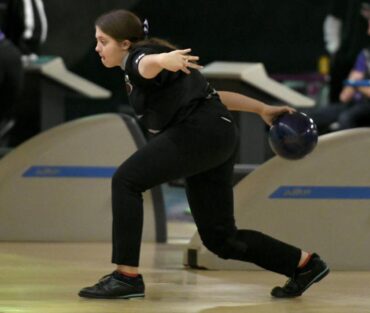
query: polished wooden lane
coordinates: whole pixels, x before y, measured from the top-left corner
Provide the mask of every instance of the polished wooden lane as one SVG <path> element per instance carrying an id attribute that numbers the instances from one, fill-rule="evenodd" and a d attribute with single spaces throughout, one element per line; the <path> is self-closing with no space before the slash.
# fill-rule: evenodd
<path id="1" fill-rule="evenodd" d="M 153 244 L 143 244 L 142 255 L 142 267 L 147 289 L 145 299 L 129 300 L 87 300 L 76 296 L 80 288 L 94 283 L 101 276 L 112 271 L 113 267 L 110 263 L 110 243 L 14 243 L 0 242 L 0 313 L 122 313 L 163 313 L 167 312 L 174 313 L 250 313 L 286 313 L 290 312 L 309 313 L 370 313 L 370 272 L 333 272 L 320 283 L 314 286 L 302 297 L 291 300 L 279 300 L 271 298 L 269 294 L 272 287 L 281 284 L 285 281 L 284 277 L 264 271 L 209 271 L 184 269 L 182 265 L 182 254 L 185 244 L 178 240 L 173 243 L 159 245 Z"/>

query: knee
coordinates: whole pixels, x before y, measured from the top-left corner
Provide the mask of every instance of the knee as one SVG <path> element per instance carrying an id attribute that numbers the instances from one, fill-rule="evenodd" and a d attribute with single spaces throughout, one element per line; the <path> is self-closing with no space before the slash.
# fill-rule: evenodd
<path id="1" fill-rule="evenodd" d="M 229 256 L 227 252 L 226 244 L 225 240 L 218 240 L 216 241 L 212 236 L 208 236 L 201 239 L 205 247 L 211 252 L 219 257 L 223 259 L 229 259 Z"/>
<path id="2" fill-rule="evenodd" d="M 227 232 L 219 232 L 208 232 L 204 234 L 201 234 L 201 238 L 204 245 L 207 249 L 219 257 L 223 259 L 229 259 L 231 258 L 234 259 L 238 257 L 236 255 L 240 256 L 244 256 L 247 250 L 246 244 L 238 240 L 237 239 L 237 231 Z"/>
<path id="3" fill-rule="evenodd" d="M 126 192 L 133 193 L 141 193 L 145 191 L 143 187 L 141 187 L 141 184 L 131 175 L 129 170 L 126 170 L 125 166 L 120 166 L 117 170 L 112 177 L 111 183 L 113 192 L 128 193 Z"/>

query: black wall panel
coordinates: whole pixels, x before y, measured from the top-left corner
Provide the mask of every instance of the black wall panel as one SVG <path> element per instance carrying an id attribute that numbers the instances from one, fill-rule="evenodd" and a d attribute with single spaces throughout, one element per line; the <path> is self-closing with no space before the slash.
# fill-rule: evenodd
<path id="1" fill-rule="evenodd" d="M 263 62 L 270 73 L 296 73 L 316 70 L 317 58 L 324 52 L 322 26 L 326 11 L 326 1 L 312 0 L 287 0 L 283 1 L 265 0 L 147 0 L 62 0 L 44 0 L 49 22 L 49 37 L 43 48 L 43 54 L 59 55 L 63 57 L 68 67 L 79 74 L 112 90 L 117 101 L 124 101 L 122 94 L 122 74 L 119 69 L 110 70 L 103 68 L 94 50 L 95 43 L 94 34 L 94 21 L 97 16 L 111 9 L 122 8 L 128 9 L 149 20 L 151 36 L 166 38 L 181 47 L 191 47 L 195 54 L 200 55 L 202 65 L 217 60 L 252 62 Z"/>

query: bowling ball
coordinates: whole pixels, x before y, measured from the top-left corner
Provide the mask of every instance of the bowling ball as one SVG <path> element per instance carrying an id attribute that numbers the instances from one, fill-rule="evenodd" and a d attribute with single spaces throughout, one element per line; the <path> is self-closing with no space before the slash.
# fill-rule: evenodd
<path id="1" fill-rule="evenodd" d="M 268 139 L 271 149 L 279 156 L 286 159 L 293 160 L 301 159 L 314 150 L 318 141 L 318 132 L 317 127 L 313 120 L 306 114 L 299 112 L 292 113 L 284 113 L 274 120 L 272 126 L 270 127 Z"/>

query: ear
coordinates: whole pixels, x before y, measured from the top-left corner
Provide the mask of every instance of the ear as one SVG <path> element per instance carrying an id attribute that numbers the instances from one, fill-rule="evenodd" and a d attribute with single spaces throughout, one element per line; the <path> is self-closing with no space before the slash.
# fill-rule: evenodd
<path id="1" fill-rule="evenodd" d="M 126 39 L 127 40 L 125 40 L 120 43 L 120 47 L 124 50 L 129 50 L 129 49 L 131 46 L 131 41 L 130 41 Z"/>

